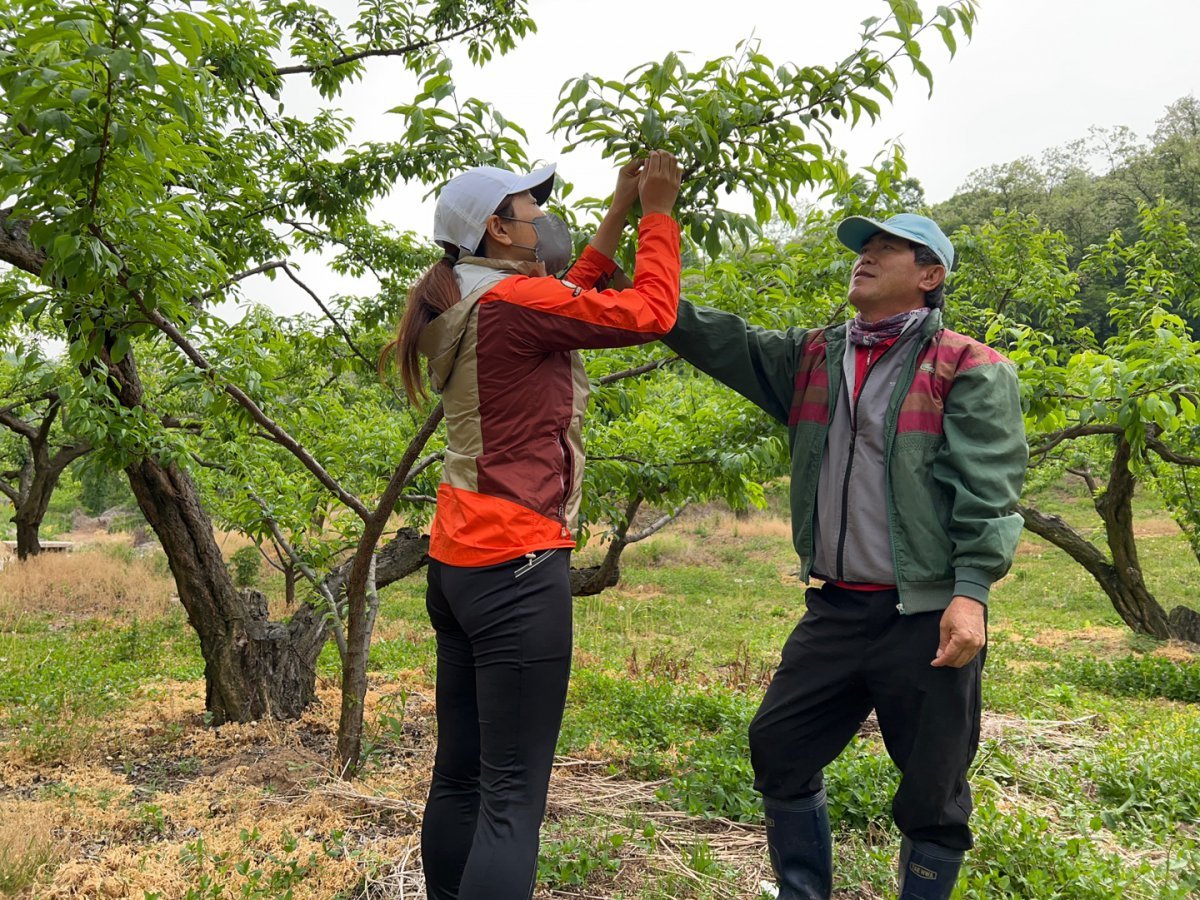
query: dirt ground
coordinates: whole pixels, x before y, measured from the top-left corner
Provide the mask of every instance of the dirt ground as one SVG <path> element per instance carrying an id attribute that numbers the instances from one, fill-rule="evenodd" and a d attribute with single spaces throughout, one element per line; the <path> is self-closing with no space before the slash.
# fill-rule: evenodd
<path id="1" fill-rule="evenodd" d="M 210 728 L 204 724 L 202 682 L 159 683 L 105 724 L 103 736 L 66 765 L 40 766 L 8 755 L 0 767 L 0 842 L 39 839 L 56 868 L 49 883 L 16 896 L 47 898 L 182 898 L 188 895 L 274 897 L 268 880 L 282 877 L 297 898 L 414 898 L 424 896 L 419 859 L 419 824 L 433 752 L 431 686 L 424 671 L 412 671 L 374 686 L 367 700 L 366 722 L 378 722 L 380 710 L 389 715 L 388 744 L 368 758 L 363 779 L 347 783 L 332 777 L 338 694 L 333 687 L 322 687 L 318 702 L 296 723 L 265 722 Z M 700 879 L 683 861 L 685 850 L 701 832 L 718 859 L 743 871 L 745 887 L 754 894 L 767 872 L 761 829 L 719 820 L 700 822 L 662 805 L 653 795 L 659 784 L 613 777 L 603 759 L 559 759 L 553 777 L 547 822 L 553 824 L 610 818 L 616 830 L 634 813 L 656 825 L 656 846 L 625 846 L 616 889 L 635 890 L 639 881 L 672 872 Z M 589 893 L 539 893 L 538 898 L 596 896 Z M 200 889 L 221 883 L 228 892 L 209 895 Z M 302 878 L 287 880 L 298 868 L 308 868 Z M 245 873 L 233 864 L 248 861 Z"/>

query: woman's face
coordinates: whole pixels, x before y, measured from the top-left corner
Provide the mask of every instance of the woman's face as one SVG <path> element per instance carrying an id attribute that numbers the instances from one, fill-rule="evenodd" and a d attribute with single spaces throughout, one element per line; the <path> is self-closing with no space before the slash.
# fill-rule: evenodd
<path id="1" fill-rule="evenodd" d="M 509 258 L 533 260 L 537 257 L 535 251 L 538 238 L 532 221 L 545 215 L 529 191 L 512 196 L 511 211 L 505 216 L 493 216 L 488 229 L 490 236 L 510 252 L 503 254 Z"/>

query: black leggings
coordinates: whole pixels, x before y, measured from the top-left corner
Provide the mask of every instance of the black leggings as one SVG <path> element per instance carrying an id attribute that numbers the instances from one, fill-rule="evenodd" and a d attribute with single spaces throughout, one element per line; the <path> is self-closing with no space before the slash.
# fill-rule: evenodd
<path id="1" fill-rule="evenodd" d="M 572 603 L 569 578 L 570 550 L 548 550 L 489 567 L 462 568 L 431 561 L 428 570 L 427 608 L 437 635 L 436 703 L 438 738 L 432 781 L 422 827 L 422 853 L 428 898 L 439 900 L 529 900 L 536 875 L 539 833 L 570 672 L 572 637 Z"/>

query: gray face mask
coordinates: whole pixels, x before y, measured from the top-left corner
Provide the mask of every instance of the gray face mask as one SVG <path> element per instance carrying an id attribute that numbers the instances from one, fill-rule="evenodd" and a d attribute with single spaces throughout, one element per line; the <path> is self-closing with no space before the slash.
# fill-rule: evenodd
<path id="1" fill-rule="evenodd" d="M 514 221 L 518 221 L 533 225 L 537 236 L 537 241 L 534 247 L 523 245 L 512 245 L 520 248 L 533 250 L 537 260 L 543 263 L 548 274 L 556 274 L 566 269 L 572 257 L 573 245 L 569 228 L 563 219 L 552 213 L 547 214 L 531 221 L 516 219 L 512 217 L 502 217 Z"/>

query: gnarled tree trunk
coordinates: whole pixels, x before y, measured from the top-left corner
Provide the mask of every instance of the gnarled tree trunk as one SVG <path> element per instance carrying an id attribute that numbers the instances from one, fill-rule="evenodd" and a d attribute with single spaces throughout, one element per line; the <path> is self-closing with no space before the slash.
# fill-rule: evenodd
<path id="1" fill-rule="evenodd" d="M 41 518 L 34 521 L 23 520 L 18 514 L 13 520 L 16 525 L 17 556 L 19 560 L 25 560 L 41 553 L 41 546 L 39 537 Z"/>
<path id="2" fill-rule="evenodd" d="M 1098 548 L 1058 516 L 1047 515 L 1034 508 L 1022 505 L 1018 509 L 1028 529 L 1063 550 L 1088 571 L 1104 591 L 1123 621 L 1135 632 L 1164 640 L 1172 637 L 1195 641 L 1200 634 L 1200 615 L 1183 607 L 1176 608 L 1169 617 L 1147 586 L 1143 577 L 1134 534 L 1132 502 L 1135 480 L 1129 467 L 1131 447 L 1122 435 L 1113 458 L 1106 489 L 1094 497 L 1094 507 L 1105 525 L 1106 541 L 1112 555 L 1110 559 Z"/>
<path id="3" fill-rule="evenodd" d="M 145 458 L 125 470 L 138 505 L 162 545 L 175 579 L 181 602 L 198 637 L 205 662 L 206 708 L 214 724 L 251 721 L 266 718 L 291 719 L 298 717 L 315 696 L 316 659 L 328 636 L 323 613 L 306 606 L 299 608 L 287 624 L 270 621 L 264 597 L 257 592 L 236 589 L 213 534 L 211 521 L 200 503 L 199 492 L 191 478 L 179 468 Z"/>
<path id="4" fill-rule="evenodd" d="M 294 718 L 310 703 L 315 691 L 315 661 L 329 633 L 324 613 L 306 606 L 296 612 L 287 624 L 270 622 L 262 596 L 236 590 L 214 537 L 210 519 L 202 507 L 199 491 L 189 475 L 179 468 L 146 456 L 125 468 L 137 503 L 162 545 L 177 584 L 180 600 L 199 638 L 205 663 L 206 705 L 214 725 L 230 721 L 250 721 L 265 717 Z M 0 259 L 39 277 L 47 260 L 44 252 L 29 241 L 29 223 L 10 219 L 8 210 L 0 210 Z M 107 346 L 99 362 L 84 365 L 84 369 L 103 369 L 114 402 L 129 410 L 144 408 L 144 393 L 131 351 L 115 363 Z"/>
<path id="5" fill-rule="evenodd" d="M 266 718 L 292 719 L 298 717 L 315 696 L 316 660 L 329 634 L 323 612 L 304 605 L 286 623 L 270 621 L 265 599 L 256 592 L 236 589 L 213 533 L 212 523 L 202 505 L 197 485 L 184 470 L 148 457 L 129 465 L 125 470 L 137 504 L 161 543 L 177 585 L 179 598 L 198 637 L 205 662 L 206 708 L 214 724 L 251 721 Z M 142 389 L 131 353 L 115 364 L 107 360 L 115 398 L 127 409 L 137 408 L 142 402 Z"/>

